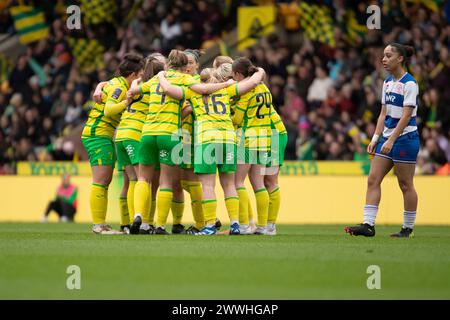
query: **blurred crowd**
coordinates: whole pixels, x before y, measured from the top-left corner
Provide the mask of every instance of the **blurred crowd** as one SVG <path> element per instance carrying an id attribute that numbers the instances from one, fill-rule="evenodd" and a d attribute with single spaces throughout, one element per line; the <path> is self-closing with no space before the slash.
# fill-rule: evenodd
<path id="1" fill-rule="evenodd" d="M 70 160 L 80 156 L 84 151 L 79 140 L 81 129 L 92 105 L 92 90 L 99 81 L 105 81 L 113 76 L 122 56 L 127 52 L 136 51 L 145 56 L 156 51 L 167 55 L 171 48 L 207 48 L 213 44 L 227 28 L 232 28 L 237 23 L 231 19 L 224 19 L 229 15 L 235 17 L 237 6 L 224 7 L 225 2 L 216 0 L 185 1 L 181 0 L 166 1 L 144 0 L 137 6 L 138 2 L 129 0 L 115 1 L 116 7 L 111 18 L 95 24 L 83 24 L 82 30 L 67 30 L 65 8 L 74 1 L 59 0 L 56 6 L 44 1 L 30 1 L 24 4 L 39 5 L 44 11 L 49 30 L 49 36 L 26 46 L 26 51 L 18 57 L 8 77 L 8 85 L 2 84 L 0 92 L 0 174 L 14 173 L 15 165 L 18 161 L 27 161 Z M 71 38 L 96 39 L 105 49 L 101 59 L 101 64 L 96 66 L 93 71 L 82 72 L 76 62 L 76 58 L 70 43 Z M 7 10 L 1 10 L 0 17 L 1 33 L 15 33 L 13 21 Z"/>
<path id="2" fill-rule="evenodd" d="M 336 27 L 334 31 L 335 47 L 312 41 L 297 34 L 299 26 L 285 18 L 287 32 L 283 35 L 273 35 L 261 41 L 258 45 L 242 52 L 270 73 L 269 82 L 275 104 L 287 127 L 289 138 L 285 159 L 292 160 L 369 160 L 366 148 L 374 132 L 376 123 L 381 107 L 381 94 L 383 81 L 387 75 L 381 63 L 384 47 L 392 41 L 412 45 L 416 51 L 408 66 L 408 70 L 417 79 L 420 89 L 418 123 L 422 144 L 416 169 L 418 174 L 450 174 L 450 25 L 449 6 L 436 11 L 416 3 L 406 5 L 404 1 L 389 1 L 389 7 L 382 7 L 381 27 L 383 32 L 374 30 L 360 36 L 352 43 L 345 37 L 343 28 Z M 334 0 L 329 7 L 333 19 L 338 23 L 349 3 Z M 365 11 L 368 4 L 355 1 L 356 15 L 365 22 L 368 16 Z M 295 16 L 295 5 L 287 13 Z"/>
<path id="3" fill-rule="evenodd" d="M 288 10 L 280 10 L 279 22 L 283 31 L 263 39 L 255 46 L 239 53 L 251 58 L 254 63 L 266 70 L 274 104 L 282 116 L 288 130 L 289 139 L 286 154 L 287 160 L 367 160 L 366 147 L 373 133 L 380 108 L 382 82 L 386 75 L 381 64 L 383 48 L 392 41 L 413 45 L 417 51 L 409 65 L 409 70 L 419 82 L 420 95 L 418 120 L 422 143 L 417 169 L 420 174 L 436 174 L 448 170 L 450 158 L 450 32 L 449 17 L 446 10 L 433 10 L 417 3 L 405 5 L 405 1 L 390 1 L 389 7 L 383 6 L 381 24 L 382 31 L 370 31 L 350 43 L 339 26 L 334 29 L 335 47 L 306 39 L 301 31 L 295 2 Z M 124 52 L 137 51 L 145 55 L 155 51 L 166 53 L 173 48 L 209 48 L 225 32 L 235 28 L 238 1 L 218 1 L 214 0 L 192 1 L 175 0 L 171 1 L 144 0 L 139 8 L 134 8 L 134 1 L 118 1 L 113 21 L 82 29 L 83 36 L 98 39 L 105 48 L 101 66 L 90 72 L 81 72 L 77 66 L 67 37 L 74 34 L 67 30 L 62 16 L 46 12 L 50 32 L 49 37 L 28 45 L 25 53 L 17 59 L 9 75 L 8 88 L 0 90 L 0 173 L 13 173 L 15 162 L 25 160 L 70 160 L 79 155 L 81 129 L 92 105 L 91 94 L 96 84 L 111 78 Z M 367 19 L 366 4 L 356 1 L 321 1 L 329 7 L 330 14 L 337 26 L 346 9 L 355 9 L 357 19 Z M 0 17 L 3 32 L 14 32 L 11 17 L 2 13 Z M 264 4 L 271 1 L 245 1 L 249 6 L 253 3 Z"/>

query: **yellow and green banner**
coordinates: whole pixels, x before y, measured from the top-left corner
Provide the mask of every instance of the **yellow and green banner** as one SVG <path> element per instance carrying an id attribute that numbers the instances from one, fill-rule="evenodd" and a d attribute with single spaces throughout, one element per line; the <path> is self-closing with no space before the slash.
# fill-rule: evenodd
<path id="1" fill-rule="evenodd" d="M 312 40 L 327 44 L 332 47 L 336 46 L 335 45 L 334 32 L 334 26 L 333 21 L 330 14 L 329 8 L 324 5 L 309 4 L 305 2 L 300 2 L 300 12 L 301 10 L 300 23 L 301 27 L 304 31 L 306 37 Z"/>
<path id="2" fill-rule="evenodd" d="M 19 36 L 20 43 L 27 44 L 39 40 L 48 36 L 49 30 L 48 26 L 46 23 L 44 14 L 42 10 L 32 6 L 21 5 L 17 6 L 10 7 L 10 12 L 13 19 L 15 28 Z"/>
<path id="3" fill-rule="evenodd" d="M 275 29 L 274 25 L 275 21 L 275 6 L 250 6 L 248 7 L 238 7 L 238 50 L 242 50 L 253 45 L 263 36 L 271 34 Z"/>

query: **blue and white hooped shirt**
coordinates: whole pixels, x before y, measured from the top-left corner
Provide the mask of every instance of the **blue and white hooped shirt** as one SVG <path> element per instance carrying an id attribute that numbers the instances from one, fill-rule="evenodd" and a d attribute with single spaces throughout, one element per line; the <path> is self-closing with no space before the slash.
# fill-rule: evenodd
<path id="1" fill-rule="evenodd" d="M 419 89 L 416 81 L 410 73 L 406 72 L 399 80 L 394 81 L 392 74 L 386 78 L 383 85 L 382 96 L 382 104 L 385 104 L 387 109 L 383 134 L 383 137 L 388 138 L 393 132 L 403 114 L 403 108 L 407 106 L 414 108 L 410 121 L 403 131 L 400 136 L 417 130 L 416 116 L 417 114 Z"/>

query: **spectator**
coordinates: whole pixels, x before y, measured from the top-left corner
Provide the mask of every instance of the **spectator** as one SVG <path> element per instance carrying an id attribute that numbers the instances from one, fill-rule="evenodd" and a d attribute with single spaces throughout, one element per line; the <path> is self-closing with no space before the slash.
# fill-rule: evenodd
<path id="1" fill-rule="evenodd" d="M 76 186 L 70 182 L 70 175 L 65 173 L 62 177 L 62 184 L 58 187 L 56 196 L 54 200 L 49 203 L 45 212 L 40 222 L 47 222 L 50 212 L 54 211 L 58 214 L 60 222 L 74 222 L 74 218 L 76 213 L 77 207 L 77 200 L 78 190 Z"/>
<path id="2" fill-rule="evenodd" d="M 317 107 L 321 105 L 319 104 L 326 99 L 328 90 L 330 89 L 333 84 L 333 80 L 327 76 L 327 74 L 323 67 L 317 66 L 315 72 L 316 76 L 308 90 L 308 94 L 307 99 L 311 106 Z"/>

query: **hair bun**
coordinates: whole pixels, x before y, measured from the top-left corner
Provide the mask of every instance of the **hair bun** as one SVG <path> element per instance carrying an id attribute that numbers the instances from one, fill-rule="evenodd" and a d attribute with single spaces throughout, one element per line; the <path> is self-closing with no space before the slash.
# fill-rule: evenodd
<path id="1" fill-rule="evenodd" d="M 408 45 L 404 45 L 404 47 L 405 53 L 408 58 L 412 56 L 413 55 L 415 50 L 414 49 L 413 47 Z"/>

